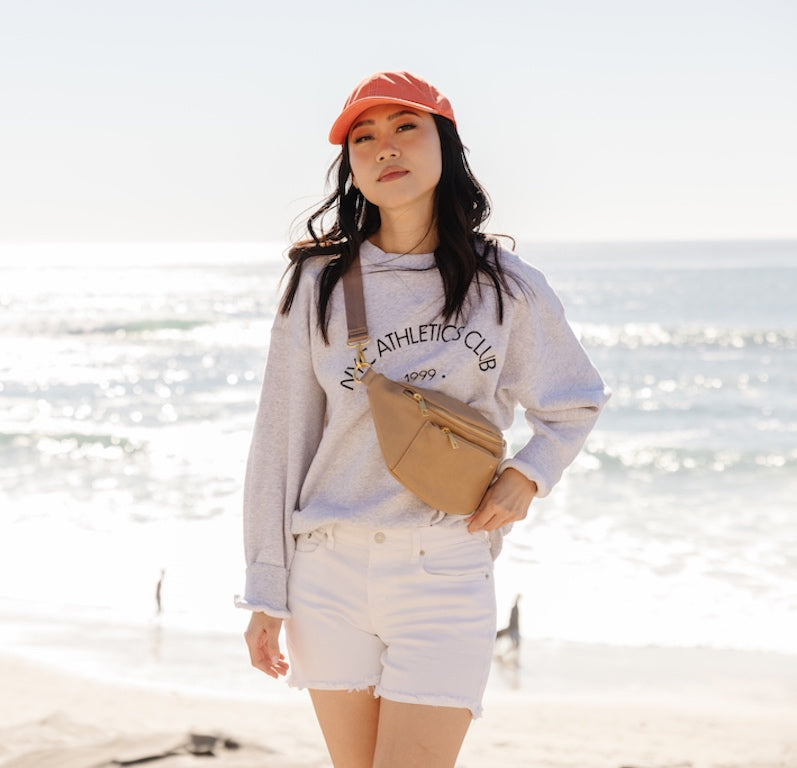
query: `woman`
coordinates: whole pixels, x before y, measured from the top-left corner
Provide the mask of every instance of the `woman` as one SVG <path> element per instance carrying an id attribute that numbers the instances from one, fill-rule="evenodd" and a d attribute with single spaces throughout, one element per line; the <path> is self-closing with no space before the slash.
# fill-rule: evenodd
<path id="1" fill-rule="evenodd" d="M 406 72 L 376 73 L 358 84 L 332 128 L 329 141 L 342 147 L 337 164 L 337 189 L 308 220 L 309 237 L 291 247 L 291 274 L 274 327 L 245 481 L 244 517 L 247 570 L 246 593 L 237 603 L 253 612 L 245 636 L 253 665 L 275 678 L 289 671 L 278 642 L 283 622 L 292 666 L 290 684 L 308 689 L 335 767 L 453 766 L 470 721 L 480 714 L 496 630 L 492 562 L 507 526 L 525 517 L 534 496 L 545 496 L 580 449 L 607 398 L 602 381 L 566 323 L 560 303 L 540 273 L 479 231 L 489 212 L 487 197 L 468 167 L 450 103 L 435 87 Z M 341 276 L 358 256 L 361 263 L 370 340 L 364 356 L 386 377 L 418 382 L 469 403 L 504 430 L 511 425 L 516 405 L 523 405 L 532 434 L 527 444 L 500 465 L 497 478 L 471 516 L 446 515 L 427 506 L 390 476 L 380 454 L 364 386 L 354 381 L 354 352 L 348 346 Z"/>

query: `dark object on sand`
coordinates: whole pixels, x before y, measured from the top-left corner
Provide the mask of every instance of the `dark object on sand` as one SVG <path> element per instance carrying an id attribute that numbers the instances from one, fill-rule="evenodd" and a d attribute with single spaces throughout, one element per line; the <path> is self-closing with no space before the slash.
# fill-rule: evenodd
<path id="1" fill-rule="evenodd" d="M 511 610 L 510 614 L 509 625 L 497 631 L 496 640 L 505 637 L 509 637 L 514 648 L 519 648 L 520 643 L 519 618 L 519 605 L 520 595 L 518 595 Z"/>
<path id="2" fill-rule="evenodd" d="M 115 766 L 128 766 L 141 765 L 185 753 L 197 756 L 215 756 L 218 749 L 237 749 L 241 746 L 233 739 L 214 735 L 190 733 L 186 742 L 175 747 L 155 754 L 124 760 L 114 759 L 111 764 Z"/>
<path id="3" fill-rule="evenodd" d="M 163 766 L 209 768 L 211 764 L 220 768 L 249 768 L 266 765 L 270 768 L 298 768 L 307 764 L 282 755 L 265 745 L 247 744 L 225 735 L 211 732 L 191 732 L 184 734 L 148 734 L 119 736 L 104 742 L 55 746 L 35 749 L 2 762 L 3 768 L 129 768 L 156 768 Z"/>

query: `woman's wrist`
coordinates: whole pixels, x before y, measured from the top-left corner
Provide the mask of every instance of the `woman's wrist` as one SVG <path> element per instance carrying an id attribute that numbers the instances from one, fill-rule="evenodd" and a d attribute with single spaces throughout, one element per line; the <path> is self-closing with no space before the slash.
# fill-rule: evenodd
<path id="1" fill-rule="evenodd" d="M 505 475 L 511 473 L 509 479 L 514 483 L 521 485 L 525 484 L 528 491 L 532 498 L 537 495 L 538 488 L 537 483 L 529 478 L 521 472 L 513 467 L 508 467 L 500 474 Z"/>

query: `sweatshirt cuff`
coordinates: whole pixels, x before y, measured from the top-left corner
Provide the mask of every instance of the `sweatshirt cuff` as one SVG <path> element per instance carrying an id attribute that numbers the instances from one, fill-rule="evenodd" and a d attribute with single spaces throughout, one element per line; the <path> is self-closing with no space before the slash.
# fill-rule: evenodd
<path id="1" fill-rule="evenodd" d="M 508 468 L 512 468 L 519 472 L 537 485 L 537 492 L 534 498 L 541 498 L 547 496 L 550 492 L 552 488 L 552 484 L 546 481 L 536 469 L 525 462 L 515 457 L 510 457 L 501 462 L 498 468 L 498 475 Z"/>
<path id="2" fill-rule="evenodd" d="M 290 618 L 290 613 L 287 607 L 287 571 L 284 567 L 260 563 L 254 563 L 247 567 L 244 596 L 236 595 L 235 600 L 236 607 L 252 611 L 265 613 L 270 616 L 283 619 Z"/>

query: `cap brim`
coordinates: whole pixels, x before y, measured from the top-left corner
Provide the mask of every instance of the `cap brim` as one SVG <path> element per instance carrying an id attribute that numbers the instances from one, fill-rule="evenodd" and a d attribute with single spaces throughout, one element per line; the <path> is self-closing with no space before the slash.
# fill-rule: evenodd
<path id="1" fill-rule="evenodd" d="M 375 96 L 360 99 L 345 109 L 343 111 L 333 124 L 329 134 L 329 143 L 336 145 L 343 145 L 351 127 L 358 116 L 371 107 L 383 104 L 395 104 L 410 107 L 428 113 L 438 113 L 434 109 L 410 100 L 404 100 L 391 97 L 381 97 Z"/>

